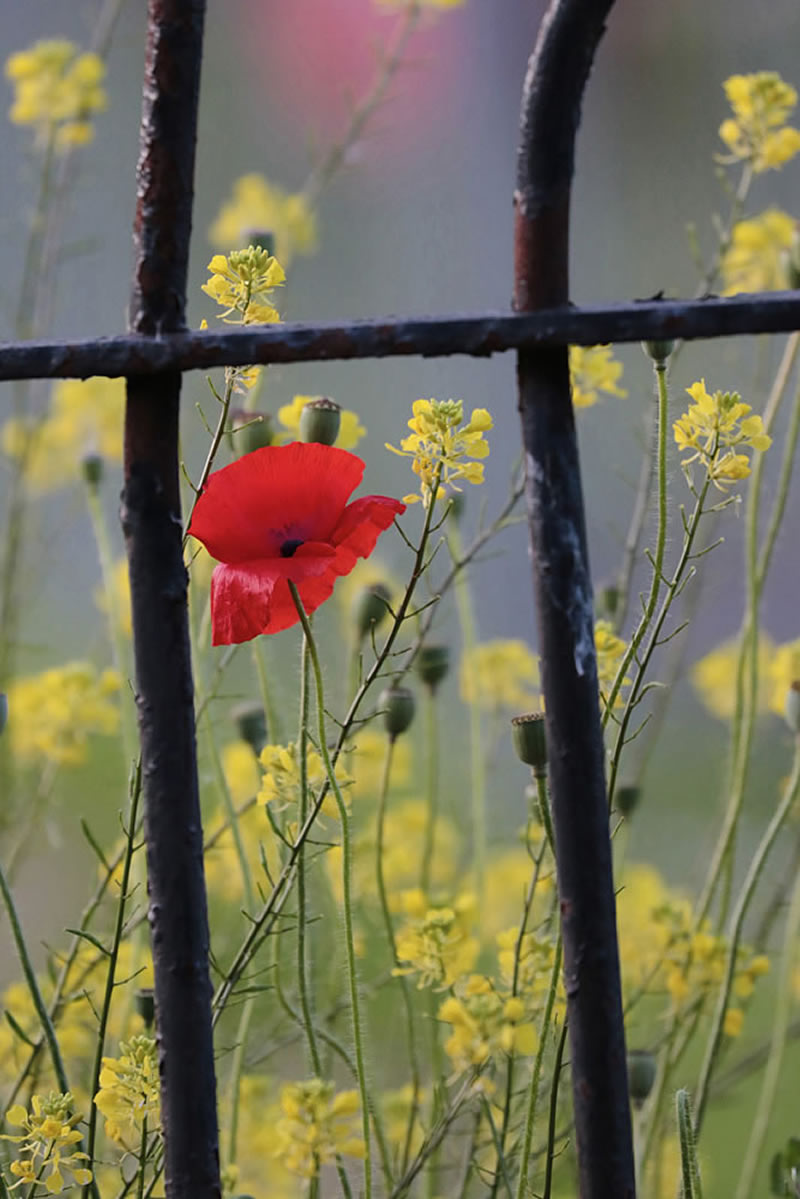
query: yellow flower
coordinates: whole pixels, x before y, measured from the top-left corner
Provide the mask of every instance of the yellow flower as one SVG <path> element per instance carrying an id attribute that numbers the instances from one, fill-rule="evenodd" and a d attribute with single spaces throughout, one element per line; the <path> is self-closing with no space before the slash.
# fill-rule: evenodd
<path id="1" fill-rule="evenodd" d="M 569 364 L 573 403 L 575 407 L 587 407 L 596 404 L 600 392 L 624 398 L 628 395 L 627 391 L 618 385 L 623 372 L 622 363 L 614 359 L 612 347 L 608 345 L 598 345 L 593 347 L 571 346 L 569 350 Z"/>
<path id="2" fill-rule="evenodd" d="M 277 810 L 281 810 L 291 804 L 299 804 L 301 795 L 300 761 L 297 744 L 293 742 L 284 746 L 266 745 L 260 755 L 259 761 L 264 770 L 264 774 L 258 796 L 259 801 L 265 804 L 275 804 Z M 321 757 L 315 750 L 308 748 L 306 758 L 306 771 L 309 802 L 327 780 L 327 773 Z M 339 809 L 334 795 L 329 791 L 322 805 L 322 812 L 338 819 Z M 340 763 L 335 772 L 339 786 L 343 789 L 349 785 L 350 780 Z"/>
<path id="3" fill-rule="evenodd" d="M 118 728 L 119 710 L 111 698 L 120 690 L 120 678 L 114 670 L 106 670 L 99 674 L 90 663 L 74 661 L 30 677 L 13 680 L 8 690 L 9 728 L 14 755 L 21 764 L 41 764 L 44 760 L 60 766 L 78 766 L 87 759 L 88 736 L 95 733 L 112 734 Z"/>
<path id="4" fill-rule="evenodd" d="M 95 1105 L 105 1118 L 105 1131 L 110 1138 L 132 1152 L 140 1147 L 142 1129 L 146 1119 L 149 1131 L 156 1131 L 160 1125 L 160 1096 L 156 1040 L 141 1034 L 120 1043 L 121 1058 L 104 1057 L 99 1080 L 100 1089 L 94 1098 Z"/>
<path id="5" fill-rule="evenodd" d="M 94 597 L 96 606 L 104 615 L 108 616 L 110 606 L 113 610 L 113 616 L 123 634 L 128 637 L 132 637 L 132 617 L 128 565 L 126 557 L 116 562 L 113 568 L 113 577 L 112 582 L 113 594 L 110 599 L 104 587 L 99 585 L 95 590 Z"/>
<path id="6" fill-rule="evenodd" d="M 260 789 L 261 779 L 257 757 L 248 743 L 242 740 L 237 740 L 226 744 L 221 751 L 222 766 L 227 786 L 234 804 L 238 806 L 257 795 Z"/>
<path id="7" fill-rule="evenodd" d="M 278 261 L 264 250 L 251 245 L 246 249 L 231 252 L 228 256 L 215 255 L 207 266 L 212 278 L 201 287 L 224 311 L 219 318 L 227 323 L 244 325 L 279 322 L 280 317 L 272 302 L 272 291 L 285 282 L 285 273 Z"/>
<path id="8" fill-rule="evenodd" d="M 399 975 L 418 974 L 417 989 L 433 986 L 440 990 L 448 987 L 473 967 L 479 947 L 476 939 L 468 935 L 463 917 L 464 908 L 468 909 L 465 897 L 453 907 L 429 908 L 425 913 L 414 918 L 398 932 L 396 940 L 397 958 L 403 965 L 393 972 Z"/>
<path id="9" fill-rule="evenodd" d="M 787 694 L 792 684 L 800 678 L 800 638 L 776 647 L 767 669 L 767 684 L 769 688 L 768 707 L 770 711 L 780 716 L 784 715 Z"/>
<path id="10" fill-rule="evenodd" d="M 729 1007 L 725 1012 L 723 1028 L 724 1035 L 731 1038 L 738 1037 L 741 1033 L 744 1020 L 744 1013 L 741 1008 Z"/>
<path id="11" fill-rule="evenodd" d="M 468 423 L 463 425 L 463 402 L 459 400 L 442 401 L 419 399 L 413 403 L 413 417 L 407 422 L 412 434 L 403 439 L 400 450 L 386 442 L 386 448 L 392 452 L 413 459 L 413 469 L 420 479 L 422 500 L 427 508 L 437 498 L 444 498 L 447 486 L 459 492 L 456 479 L 476 485 L 483 482 L 483 463 L 466 459 L 483 459 L 489 455 L 489 446 L 483 437 L 494 425 L 487 409 L 474 409 Z M 414 494 L 403 497 L 406 503 L 416 502 L 421 497 Z M 433 491 L 438 477 L 438 487 L 435 497 Z"/>
<path id="12" fill-rule="evenodd" d="M 336 1092 L 333 1083 L 314 1078 L 305 1082 L 285 1084 L 281 1090 L 280 1103 L 282 1115 L 275 1125 L 276 1143 L 272 1153 L 292 1172 L 309 1179 L 317 1175 L 321 1166 L 341 1155 L 364 1158 L 365 1150 L 363 1139 L 358 1135 L 356 1118 L 359 1112 L 359 1099 L 356 1090 Z"/>
<path id="13" fill-rule="evenodd" d="M 540 707 L 538 661 L 522 640 L 507 640 L 497 639 L 477 645 L 463 656 L 460 673 L 461 698 L 467 703 L 476 703 L 480 708 L 497 711 L 504 709 L 525 712 Z"/>
<path id="14" fill-rule="evenodd" d="M 764 452 L 771 444 L 771 438 L 765 433 L 761 416 L 757 415 L 750 416 L 751 406 L 743 403 L 738 393 L 717 391 L 712 395 L 706 390 L 705 381 L 701 379 L 686 390 L 694 402 L 673 426 L 675 440 L 681 452 L 694 451 L 681 461 L 684 469 L 698 459 L 719 491 L 750 474 L 750 465 L 747 456 L 735 452 L 733 447 L 742 446 Z"/>
<path id="15" fill-rule="evenodd" d="M 733 75 L 723 85 L 734 116 L 725 120 L 720 127 L 719 134 L 729 151 L 729 156 L 720 158 L 724 162 L 733 163 L 739 161 L 749 162 L 754 172 L 759 173 L 771 168 L 776 169 L 788 162 L 800 149 L 800 131 L 785 124 L 797 101 L 797 92 L 775 72 L 764 71 L 747 75 Z"/>
<path id="16" fill-rule="evenodd" d="M 455 993 L 440 1004 L 438 1020 L 451 1025 L 452 1032 L 443 1045 L 457 1073 L 485 1064 L 491 1058 L 515 1052 L 530 1055 L 536 1051 L 537 1037 L 534 1025 L 525 1019 L 525 1004 L 517 997 L 503 998 L 495 989 L 490 979 L 481 975 L 472 975 L 456 984 Z"/>
<path id="17" fill-rule="evenodd" d="M 231 195 L 223 204 L 209 232 L 209 240 L 223 251 L 240 244 L 254 233 L 263 231 L 274 235 L 276 258 L 288 266 L 293 254 L 309 255 L 316 249 L 317 239 L 316 218 L 304 193 L 288 193 L 258 173 L 248 173 L 234 181 Z"/>
<path id="18" fill-rule="evenodd" d="M 5 71 L 14 88 L 14 100 L 9 116 L 13 124 L 32 126 L 35 130 L 38 144 L 44 147 L 53 137 L 56 148 L 60 150 L 89 142 L 93 136 L 92 115 L 105 109 L 108 100 L 102 84 L 106 69 L 98 55 L 90 52 L 80 53 L 74 43 L 61 39 L 38 41 L 28 49 L 11 55 L 6 62 Z"/>
<path id="19" fill-rule="evenodd" d="M 707 710 L 720 719 L 728 719 L 733 715 L 736 695 L 736 669 L 740 643 L 736 637 L 716 647 L 695 664 L 691 671 L 691 680 Z M 765 678 L 766 673 L 774 659 L 775 649 L 768 635 L 761 633 L 759 637 L 758 656 L 759 692 L 756 711 L 763 712 L 768 711 L 768 697 Z M 785 691 L 781 697 L 780 715 L 783 710 Z"/>
<path id="20" fill-rule="evenodd" d="M 40 1181 L 49 1193 L 56 1194 L 71 1186 L 88 1184 L 92 1179 L 92 1172 L 77 1163 L 88 1159 L 88 1155 L 81 1151 L 62 1153 L 81 1140 L 81 1133 L 73 1126 L 81 1118 L 71 1114 L 73 1099 L 71 1093 L 51 1092 L 45 1099 L 35 1093 L 31 1099 L 32 1114 L 23 1105 L 14 1105 L 5 1113 L 8 1124 L 25 1130 L 22 1135 L 1 1134 L 0 1138 L 18 1145 L 19 1158 L 11 1162 L 9 1169 L 17 1180 L 10 1189 L 25 1184 L 31 1186 L 31 1194 Z M 61 1167 L 66 1168 L 72 1178 L 65 1179 Z M 49 1166 L 49 1171 L 45 1178 L 44 1172 Z"/>
<path id="21" fill-rule="evenodd" d="M 340 413 L 341 421 L 339 433 L 334 444 L 343 450 L 353 450 L 366 434 L 366 430 L 355 412 L 343 408 Z M 306 395 L 296 395 L 291 403 L 280 407 L 277 414 L 279 420 L 289 434 L 288 440 L 297 440 L 299 436 L 300 419 L 302 411 L 308 403 L 322 397 Z"/>
<path id="22" fill-rule="evenodd" d="M 605 696 L 610 690 L 616 678 L 619 667 L 627 649 L 627 643 L 614 633 L 612 624 L 604 620 L 596 620 L 594 634 L 597 659 L 598 679 L 601 701 L 605 705 Z M 623 706 L 624 701 L 620 690 L 615 699 L 615 707 Z M 630 685 L 630 678 L 623 678 L 622 686 Z"/>
<path id="23" fill-rule="evenodd" d="M 738 222 L 733 228 L 730 243 L 721 260 L 721 268 L 725 296 L 740 293 L 784 289 L 788 287 L 787 258 L 796 237 L 797 221 L 779 209 L 771 208 L 756 217 Z"/>
<path id="24" fill-rule="evenodd" d="M 53 385 L 48 414 L 39 421 L 12 419 L 2 427 L 2 447 L 5 454 L 20 463 L 26 482 L 35 493 L 43 494 L 79 480 L 81 463 L 89 455 L 98 455 L 106 461 L 120 462 L 122 457 L 123 408 L 125 393 L 124 379 L 91 378 L 85 381 L 64 380 Z"/>
<path id="25" fill-rule="evenodd" d="M 265 1075 L 244 1074 L 240 1079 L 238 1097 L 238 1133 L 235 1169 L 230 1168 L 225 1173 L 234 1175 L 230 1195 L 247 1194 L 261 1194 L 266 1168 L 269 1172 L 269 1199 L 299 1199 L 298 1179 L 289 1172 L 284 1162 L 273 1157 L 275 1146 L 275 1127 L 281 1116 L 276 1083 Z M 227 1127 L 230 1117 L 230 1104 L 223 1093 L 222 1116 Z"/>

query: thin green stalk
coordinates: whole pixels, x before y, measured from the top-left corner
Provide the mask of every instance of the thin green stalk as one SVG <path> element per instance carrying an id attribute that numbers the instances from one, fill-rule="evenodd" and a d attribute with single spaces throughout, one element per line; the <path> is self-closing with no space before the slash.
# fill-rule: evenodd
<path id="1" fill-rule="evenodd" d="M 531 1193 L 528 1181 L 528 1170 L 531 1154 L 539 1091 L 544 1055 L 546 1049 L 560 974 L 562 946 L 560 929 L 557 939 L 552 971 L 540 1029 L 536 1055 L 529 1085 L 525 1124 L 517 1184 L 516 1199 L 525 1199 Z M 551 1155 L 548 1153 L 548 1164 Z"/>
<path id="2" fill-rule="evenodd" d="M 563 1058 L 567 1040 L 568 1022 L 565 1018 L 561 1033 L 556 1050 L 551 1087 L 548 1123 L 548 1135 L 544 1187 L 542 1194 L 542 1199 L 551 1199 L 553 1168 L 555 1157 L 556 1123 L 558 1095 Z"/>
<path id="3" fill-rule="evenodd" d="M 764 1076 L 736 1193 L 736 1199 L 748 1199 L 753 1191 L 759 1162 L 772 1117 L 780 1073 L 785 1051 L 793 1002 L 793 978 L 796 946 L 800 927 L 800 874 L 797 873 L 785 926 L 777 998 L 772 1020 L 772 1033 Z"/>
<path id="4" fill-rule="evenodd" d="M 725 972 L 719 993 L 711 1030 L 695 1093 L 695 1132 L 699 1135 L 708 1098 L 710 1081 L 716 1064 L 722 1040 L 724 1021 L 733 983 L 738 949 L 744 920 L 768 855 L 800 791 L 800 736 L 796 740 L 792 772 L 783 797 L 760 841 L 751 862 L 734 910 L 728 935 L 728 949 Z"/>
<path id="5" fill-rule="evenodd" d="M 477 696 L 473 695 L 468 704 L 470 743 L 470 780 L 472 796 L 473 856 L 478 906 L 482 905 L 485 889 L 486 837 L 486 756 L 483 735 L 483 720 Z M 467 659 L 473 654 L 478 642 L 477 625 L 467 571 L 461 570 L 454 575 L 455 596 L 462 637 L 463 654 Z M 461 559 L 463 552 L 457 521 L 451 519 L 448 534 L 451 554 L 455 563 Z"/>
<path id="6" fill-rule="evenodd" d="M 421 889 L 427 896 L 430 890 L 432 866 L 435 848 L 435 837 L 438 814 L 438 732 L 435 688 L 425 687 L 425 702 L 426 791 L 425 795 L 426 815 L 420 882 Z"/>
<path id="7" fill-rule="evenodd" d="M 441 1082 L 444 1090 L 444 1063 L 440 1035 L 440 1028 L 438 1016 L 438 995 L 430 990 L 427 995 L 428 1007 L 428 1015 L 431 1033 L 430 1061 L 431 1067 L 432 1091 L 435 1096 L 436 1088 Z M 431 1147 L 428 1161 L 427 1178 L 427 1191 L 428 1199 L 435 1199 L 439 1192 L 440 1152 L 441 1141 Z"/>
<path id="8" fill-rule="evenodd" d="M 380 781 L 376 827 L 376 881 L 382 915 L 394 968 L 399 966 L 393 923 L 388 901 L 383 865 L 384 835 L 385 818 L 395 737 L 387 735 L 387 746 Z M 412 1090 L 412 1095 L 400 1169 L 401 1174 L 406 1171 L 409 1159 L 414 1126 L 419 1109 L 420 1087 L 420 1074 L 416 1040 L 414 1014 L 408 982 L 405 976 L 400 975 L 396 978 L 400 985 L 406 1020 L 407 1041 Z"/>
<path id="9" fill-rule="evenodd" d="M 303 844 L 298 852 L 296 876 L 297 900 L 297 976 L 298 994 L 310 1061 L 313 1072 L 317 1077 L 321 1077 L 321 1063 L 316 1039 L 309 995 L 307 972 L 308 968 L 306 941 L 306 899 L 305 848 Z M 308 771 L 307 767 L 309 706 L 308 702 L 309 680 L 309 647 L 308 638 L 304 637 L 302 649 L 298 743 L 298 755 L 300 782 L 299 818 L 302 827 L 308 815 Z M 311 629 L 311 619 L 308 623 Z"/>
<path id="10" fill-rule="evenodd" d="M 357 975 L 353 921 L 353 908 L 351 888 L 352 850 L 349 814 L 338 783 L 327 745 L 323 680 L 320 662 L 310 623 L 295 583 L 289 580 L 289 588 L 306 637 L 316 688 L 319 751 L 323 760 L 330 787 L 333 792 L 339 811 L 342 830 L 342 863 L 343 905 L 347 959 L 347 969 L 350 995 L 354 1045 L 361 1105 L 362 1127 L 365 1145 L 364 1176 L 365 1199 L 372 1199 L 372 1168 L 370 1138 L 370 1106 L 367 1088 Z"/>
<path id="11" fill-rule="evenodd" d="M 143 1199 L 145 1182 L 145 1169 L 147 1161 L 147 1118 L 145 1114 L 142 1124 L 142 1133 L 139 1157 L 139 1174 L 137 1192 L 138 1199 Z"/>

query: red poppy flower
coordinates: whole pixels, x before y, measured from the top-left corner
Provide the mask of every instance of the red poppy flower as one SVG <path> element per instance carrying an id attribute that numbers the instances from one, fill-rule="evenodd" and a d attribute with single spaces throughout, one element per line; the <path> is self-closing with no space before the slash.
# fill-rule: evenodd
<path id="1" fill-rule="evenodd" d="M 306 611 L 311 613 L 330 596 L 337 577 L 350 573 L 358 558 L 370 555 L 379 536 L 406 507 L 403 503 L 384 496 L 369 496 L 346 503 L 363 476 L 364 462 L 356 455 L 325 444 L 295 442 L 282 446 L 270 446 L 256 450 L 211 475 L 195 507 L 189 531 L 220 563 L 213 572 L 211 586 L 212 641 L 214 645 L 241 643 L 263 633 L 276 633 L 299 621 L 287 581 L 295 583 Z"/>

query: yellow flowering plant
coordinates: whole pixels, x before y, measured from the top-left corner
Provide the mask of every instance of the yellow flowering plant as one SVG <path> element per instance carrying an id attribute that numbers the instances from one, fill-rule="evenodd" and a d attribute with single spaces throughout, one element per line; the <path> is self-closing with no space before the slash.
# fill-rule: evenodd
<path id="1" fill-rule="evenodd" d="M 676 443 L 680 452 L 690 454 L 681 461 L 684 470 L 697 460 L 704 467 L 712 483 L 722 492 L 732 484 L 748 477 L 751 469 L 748 455 L 736 452 L 736 447 L 751 448 L 761 452 L 769 448 L 772 439 L 764 430 L 762 416 L 752 413 L 751 406 L 743 402 L 737 392 L 708 392 L 703 379 L 686 389 L 693 403 L 673 426 Z"/>
<path id="2" fill-rule="evenodd" d="M 395 454 L 411 458 L 413 471 L 420 479 L 421 495 L 411 494 L 404 497 L 406 503 L 416 502 L 421 498 L 426 508 L 446 495 L 448 487 L 458 491 L 457 480 L 476 485 L 483 483 L 484 471 L 483 460 L 489 455 L 489 445 L 484 436 L 494 425 L 487 409 L 474 409 L 468 422 L 463 424 L 463 402 L 459 400 L 440 401 L 420 399 L 413 403 L 413 417 L 407 422 L 412 433 L 403 439 L 399 449 L 387 443 L 385 447 Z"/>
<path id="3" fill-rule="evenodd" d="M 92 117 L 107 108 L 107 98 L 104 86 L 105 66 L 100 57 L 93 52 L 80 52 L 77 46 L 65 39 L 51 39 L 37 42 L 27 49 L 13 54 L 6 61 L 5 72 L 14 89 L 14 100 L 8 117 L 13 124 L 33 127 L 40 149 L 52 141 L 58 151 L 85 144 L 93 138 Z"/>
<path id="4" fill-rule="evenodd" d="M 732 76 L 725 81 L 724 90 L 734 114 L 720 125 L 719 134 L 729 153 L 721 158 L 723 162 L 745 161 L 755 173 L 782 167 L 800 151 L 800 131 L 786 123 L 797 102 L 797 91 L 775 72 L 763 71 L 752 74 Z"/>

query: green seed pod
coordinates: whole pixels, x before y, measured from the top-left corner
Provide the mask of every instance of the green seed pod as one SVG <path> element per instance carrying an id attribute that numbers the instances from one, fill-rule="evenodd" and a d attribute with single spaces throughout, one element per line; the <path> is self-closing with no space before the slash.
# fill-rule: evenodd
<path id="1" fill-rule="evenodd" d="M 523 714 L 512 719 L 512 739 L 515 750 L 520 760 L 531 767 L 536 777 L 544 777 L 547 766 L 547 754 L 545 720 L 544 713 Z"/>
<path id="2" fill-rule="evenodd" d="M 450 657 L 449 647 L 442 645 L 427 645 L 422 646 L 417 657 L 417 671 L 423 683 L 434 693 L 440 682 L 446 677 L 449 669 Z"/>
<path id="3" fill-rule="evenodd" d="M 332 446 L 338 437 L 341 420 L 341 408 L 336 402 L 327 397 L 321 397 L 306 404 L 302 411 L 299 424 L 300 440 L 304 442 L 314 442 Z"/>
<path id="4" fill-rule="evenodd" d="M 662 340 L 650 340 L 642 342 L 642 347 L 646 355 L 650 357 L 654 362 L 657 368 L 665 366 L 675 347 L 675 341 L 671 339 L 666 339 Z"/>
<path id="5" fill-rule="evenodd" d="M 274 256 L 275 250 L 275 235 L 271 230 L 251 229 L 244 232 L 243 240 L 253 247 L 263 249 L 270 256 Z"/>
<path id="6" fill-rule="evenodd" d="M 390 593 L 387 587 L 379 582 L 362 588 L 358 593 L 353 606 L 353 617 L 359 639 L 362 639 L 383 622 L 388 614 L 388 607 L 390 600 Z"/>
<path id="7" fill-rule="evenodd" d="M 264 710 L 258 702 L 245 702 L 235 707 L 231 714 L 233 720 L 240 738 L 250 746 L 256 756 L 260 754 L 266 743 L 266 720 Z"/>
<path id="8" fill-rule="evenodd" d="M 234 446 L 237 452 L 242 455 L 273 444 L 274 436 L 274 429 L 271 416 L 265 413 L 237 410 L 232 417 L 232 427 L 235 434 L 233 441 Z"/>
<path id="9" fill-rule="evenodd" d="M 622 784 L 616 788 L 614 799 L 614 805 L 617 811 L 627 819 L 638 806 L 641 798 L 641 788 L 635 784 Z"/>
<path id="10" fill-rule="evenodd" d="M 383 691 L 379 699 L 379 706 L 383 711 L 384 727 L 392 740 L 407 730 L 412 722 L 415 710 L 415 700 L 413 692 L 408 688 L 400 686 L 391 686 Z"/>
<path id="11" fill-rule="evenodd" d="M 657 1067 L 656 1059 L 653 1053 L 647 1050 L 630 1050 L 627 1055 L 627 1065 L 630 1096 L 634 1103 L 639 1106 L 647 1099 L 655 1082 Z"/>
<path id="12" fill-rule="evenodd" d="M 620 597 L 619 588 L 614 584 L 609 584 L 604 586 L 600 589 L 598 606 L 603 617 L 613 622 L 618 610 Z"/>
<path id="13" fill-rule="evenodd" d="M 90 488 L 97 488 L 102 481 L 104 472 L 104 461 L 101 455 L 94 453 L 87 453 L 83 458 L 81 462 L 81 471 L 84 479 Z"/>
<path id="14" fill-rule="evenodd" d="M 155 1007 L 154 992 L 152 988 L 139 988 L 135 994 L 135 1004 L 136 1010 L 143 1020 L 148 1030 L 152 1028 L 155 1020 Z"/>

